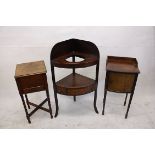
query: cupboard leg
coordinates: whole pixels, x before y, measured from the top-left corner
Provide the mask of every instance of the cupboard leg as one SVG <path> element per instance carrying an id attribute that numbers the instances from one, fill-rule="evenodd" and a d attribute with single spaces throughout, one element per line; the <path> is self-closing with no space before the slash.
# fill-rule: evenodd
<path id="1" fill-rule="evenodd" d="M 74 101 L 76 101 L 76 96 L 73 96 Z"/>
<path id="2" fill-rule="evenodd" d="M 133 92 L 130 96 L 130 98 L 127 110 L 125 115 L 125 119 L 127 119 L 128 115 L 128 114 L 132 100 L 133 96 Z"/>
<path id="3" fill-rule="evenodd" d="M 104 93 L 103 106 L 102 116 L 103 115 L 104 115 L 105 108 L 106 98 L 107 94 L 107 90 L 105 90 Z"/>
<path id="4" fill-rule="evenodd" d="M 128 93 L 126 93 L 125 101 L 124 102 L 124 107 L 126 105 L 127 97 L 128 97 Z"/>

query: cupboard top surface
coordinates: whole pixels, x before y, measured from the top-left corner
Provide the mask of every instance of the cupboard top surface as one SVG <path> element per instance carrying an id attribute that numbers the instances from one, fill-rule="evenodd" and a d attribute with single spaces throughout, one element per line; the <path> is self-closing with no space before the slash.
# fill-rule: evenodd
<path id="1" fill-rule="evenodd" d="M 126 73 L 140 73 L 138 66 L 138 62 L 137 62 L 136 58 L 121 57 L 109 56 L 107 58 L 106 70 L 109 71 L 117 72 Z"/>

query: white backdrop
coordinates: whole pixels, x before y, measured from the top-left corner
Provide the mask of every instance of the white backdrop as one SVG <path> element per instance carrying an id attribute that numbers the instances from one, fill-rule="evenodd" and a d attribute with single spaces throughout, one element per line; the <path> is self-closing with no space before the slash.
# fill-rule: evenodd
<path id="1" fill-rule="evenodd" d="M 13 27 L 9 27 L 0 27 L 0 93 L 0 108 L 7 112 L 7 109 L 13 100 L 20 102 L 16 85 L 14 78 L 15 67 L 17 63 L 29 62 L 39 60 L 44 60 L 46 64 L 48 72 L 48 79 L 50 90 L 50 95 L 53 101 L 52 105 L 54 105 L 52 84 L 51 80 L 50 65 L 50 60 L 49 62 L 51 48 L 53 47 L 55 43 L 68 39 L 73 38 L 88 40 L 96 44 L 99 49 L 100 53 L 100 61 L 99 86 L 98 101 L 102 100 L 103 96 L 104 83 L 105 75 L 105 63 L 107 55 L 122 56 L 136 57 L 138 60 L 141 73 L 139 77 L 136 89 L 136 93 L 140 95 L 141 97 L 145 96 L 147 97 L 151 96 L 152 97 L 155 92 L 153 88 L 154 84 L 155 76 L 154 72 L 155 70 L 155 27 L 140 27 L 142 26 L 130 27 Z M 60 71 L 58 68 L 56 71 L 57 79 L 59 79 L 70 72 L 70 70 Z M 81 73 L 93 77 L 94 75 L 90 68 L 86 70 L 79 69 Z M 12 104 L 18 109 L 19 103 L 15 106 L 15 103 Z M 5 117 L 5 113 L 0 115 L 0 117 Z M 6 102 L 6 106 L 4 106 L 4 101 Z"/>

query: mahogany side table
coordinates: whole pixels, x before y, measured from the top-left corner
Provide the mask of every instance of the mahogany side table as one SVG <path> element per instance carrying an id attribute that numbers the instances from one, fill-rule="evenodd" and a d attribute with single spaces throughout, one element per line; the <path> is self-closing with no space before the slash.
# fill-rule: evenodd
<path id="1" fill-rule="evenodd" d="M 17 64 L 15 74 L 15 78 L 20 96 L 23 103 L 24 108 L 28 122 L 31 123 L 30 117 L 39 109 L 43 110 L 49 113 L 50 113 L 51 118 L 53 118 L 52 113 L 52 109 L 51 107 L 49 93 L 47 80 L 46 71 L 47 73 L 44 61 L 35 61 L 37 62 L 33 62 L 27 63 Z M 27 94 L 36 92 L 40 92 L 38 91 L 46 91 L 46 94 L 47 98 L 38 105 L 35 104 L 30 102 L 28 99 L 28 95 Z M 30 105 L 35 107 L 36 108 L 29 113 L 28 110 L 29 108 L 30 110 Z M 42 107 L 47 101 L 48 103 L 49 109 Z M 24 97 L 25 95 L 25 99 Z"/>
<path id="2" fill-rule="evenodd" d="M 58 114 L 59 106 L 58 107 L 58 102 L 57 93 L 64 95 L 73 96 L 75 102 L 76 100 L 76 96 L 81 95 L 83 95 L 94 91 L 94 109 L 96 113 L 98 113 L 97 106 L 96 108 L 97 92 L 98 79 L 99 69 L 99 60 L 100 56 L 99 51 L 95 44 L 91 42 L 82 40 L 75 39 L 72 39 L 64 41 L 55 44 L 51 51 L 50 59 L 51 63 L 51 69 L 53 85 L 55 100 L 56 105 L 56 109 L 55 118 Z M 94 79 L 89 78 L 80 74 L 77 74 L 75 71 L 76 68 L 84 68 L 95 65 L 96 67 L 96 78 Z M 64 68 L 68 69 L 72 69 L 72 73 L 69 75 L 58 81 L 55 80 L 55 74 L 54 67 Z M 77 57 L 84 59 L 80 62 L 76 61 L 76 57 Z M 68 61 L 68 58 L 71 58 L 71 61 Z"/>
<path id="3" fill-rule="evenodd" d="M 107 57 L 106 66 L 106 72 L 105 87 L 104 91 L 103 108 L 102 115 L 104 115 L 104 112 L 106 100 L 107 91 L 119 93 L 124 93 L 126 94 L 124 104 L 125 107 L 127 99 L 129 93 L 130 93 L 130 97 L 129 102 L 125 116 L 125 118 L 127 118 L 131 103 L 133 97 L 138 75 L 140 72 L 138 67 L 138 63 L 136 59 L 136 58 L 123 57 L 109 56 Z"/>

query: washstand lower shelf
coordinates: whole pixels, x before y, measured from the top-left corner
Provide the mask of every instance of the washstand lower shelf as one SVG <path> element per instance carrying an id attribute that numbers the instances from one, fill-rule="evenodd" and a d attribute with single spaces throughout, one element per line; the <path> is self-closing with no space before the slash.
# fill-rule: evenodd
<path id="1" fill-rule="evenodd" d="M 57 93 L 70 96 L 74 96 L 86 94 L 96 90 L 97 86 L 97 85 L 96 81 L 92 79 L 82 75 L 75 73 L 74 75 L 73 73 L 60 80 L 56 82 Z"/>

